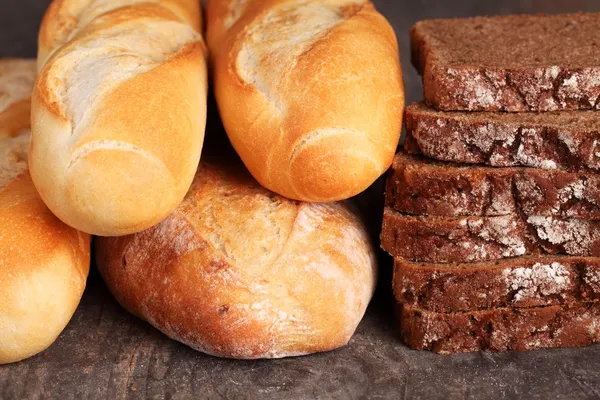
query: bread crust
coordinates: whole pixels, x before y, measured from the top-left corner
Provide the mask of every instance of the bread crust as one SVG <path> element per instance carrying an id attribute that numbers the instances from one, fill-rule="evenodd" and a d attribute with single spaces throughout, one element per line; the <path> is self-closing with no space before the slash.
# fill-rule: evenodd
<path id="1" fill-rule="evenodd" d="M 54 51 L 42 68 L 35 87 L 32 103 L 32 142 L 29 164 L 33 180 L 45 203 L 62 220 L 73 227 L 92 234 L 108 236 L 122 235 L 140 231 L 165 219 L 182 200 L 191 183 L 200 158 L 206 121 L 207 74 L 204 55 L 205 48 L 196 26 L 191 26 L 161 2 L 129 5 L 130 1 L 122 0 L 120 6 L 101 14 L 73 31 L 73 37 Z M 51 7 L 49 14 L 61 15 L 72 5 L 70 0 L 64 0 Z M 187 14 L 199 16 L 199 4 L 195 4 L 196 11 Z M 168 4 L 186 4 L 179 0 Z"/>
<path id="2" fill-rule="evenodd" d="M 90 236 L 65 225 L 49 211 L 37 194 L 29 175 L 26 171 L 0 190 L 0 284 L 0 338 L 0 364 L 16 362 L 34 355 L 44 350 L 52 344 L 68 323 L 77 308 L 85 287 L 90 265 Z"/>
<path id="3" fill-rule="evenodd" d="M 582 172 L 577 173 L 557 170 L 546 170 L 530 168 L 495 168 L 438 162 L 417 156 L 411 156 L 402 152 L 397 154 L 387 179 L 386 194 L 386 204 L 398 212 L 414 215 L 458 217 L 458 216 L 499 216 L 521 213 L 525 215 L 600 220 L 600 179 L 599 175 Z"/>
<path id="4" fill-rule="evenodd" d="M 31 60 L 6 58 L 0 60 L 0 85 L 4 94 L 0 100 L 0 140 L 11 137 L 18 136 L 24 130 L 29 130 L 30 124 L 31 94 L 31 90 L 35 76 L 35 64 Z"/>
<path id="5" fill-rule="evenodd" d="M 43 66 L 52 52 L 68 41 L 89 22 L 103 14 L 122 7 L 135 7 L 141 3 L 155 3 L 171 12 L 194 28 L 197 32 L 202 33 L 202 24 L 201 13 L 197 0 L 110 0 L 106 1 L 92 0 L 54 0 L 49 6 L 42 20 L 38 38 L 38 53 L 37 60 L 39 70 Z"/>
<path id="6" fill-rule="evenodd" d="M 463 313 L 447 314 L 430 312 L 409 306 L 400 307 L 399 320 L 402 329 L 402 337 L 405 344 L 414 349 L 431 351 L 442 354 L 482 351 L 494 352 L 511 351 L 523 351 L 546 348 L 563 348 L 585 346 L 600 342 L 600 303 L 579 303 L 567 306 L 554 306 L 531 308 L 501 308 Z"/>
<path id="7" fill-rule="evenodd" d="M 406 119 L 407 137 L 404 145 L 405 151 L 411 154 L 420 154 L 439 160 L 473 164 L 484 164 L 496 167 L 505 167 L 520 166 L 546 169 L 588 172 L 597 173 L 600 169 L 600 126 L 595 111 L 578 111 L 558 113 L 521 113 L 517 114 L 497 113 L 439 112 L 420 104 L 412 104 L 407 108 Z"/>
<path id="8" fill-rule="evenodd" d="M 423 77 L 424 96 L 427 103 L 439 110 L 500 111 L 518 112 L 529 111 L 541 112 L 563 110 L 598 109 L 600 92 L 600 64 L 595 46 L 597 38 L 598 12 L 557 15 L 518 15 L 419 21 L 411 30 L 411 43 L 413 63 Z"/>
<path id="9" fill-rule="evenodd" d="M 170 337 L 203 352 L 221 357 L 245 359 L 286 357 L 331 350 L 347 343 L 362 317 L 374 290 L 376 279 L 375 255 L 362 222 L 342 204 L 314 204 L 291 201 L 265 190 L 241 168 L 203 162 L 187 197 L 171 216 L 156 226 L 137 234 L 118 238 L 99 238 L 96 242 L 97 264 L 111 292 L 127 310 L 147 321 Z"/>
<path id="10" fill-rule="evenodd" d="M 400 303 L 430 311 L 443 313 L 466 312 L 497 308 L 526 308 L 553 305 L 566 305 L 583 302 L 599 301 L 600 297 L 600 258 L 588 257 L 542 256 L 531 256 L 514 258 L 499 261 L 457 264 L 427 264 L 413 263 L 400 258 L 395 258 L 393 285 L 395 297 Z"/>
<path id="11" fill-rule="evenodd" d="M 516 215 L 493 217 L 461 217 L 453 218 L 409 216 L 398 213 L 387 207 L 384 214 L 381 242 L 382 248 L 395 257 L 399 257 L 418 262 L 443 263 L 464 263 L 508 258 L 528 255 L 549 254 L 557 254 L 588 257 L 600 257 L 600 222 L 580 219 L 562 219 L 550 217 L 530 216 L 522 219 Z"/>
<path id="12" fill-rule="evenodd" d="M 0 90 L 9 94 L 10 98 L 7 105 L 0 110 L 0 121 L 9 121 L 8 125 L 0 127 L 0 230 L 0 364 L 15 362 L 29 357 L 42 351 L 52 344 L 70 320 L 84 291 L 90 263 L 90 236 L 67 226 L 54 216 L 44 204 L 34 186 L 27 168 L 28 123 L 22 120 L 24 111 L 29 109 L 30 95 L 35 75 L 35 60 L 0 60 Z M 18 121 L 9 123 L 14 118 Z"/>
<path id="13" fill-rule="evenodd" d="M 396 39 L 393 29 L 369 1 L 351 0 L 306 1 L 299 3 L 287 0 L 231 1 L 207 1 L 208 41 L 210 50 L 216 97 L 223 122 L 232 144 L 254 177 L 265 187 L 289 198 L 306 201 L 334 201 L 348 198 L 361 192 L 374 182 L 390 165 L 400 137 L 404 100 L 404 92 Z"/>

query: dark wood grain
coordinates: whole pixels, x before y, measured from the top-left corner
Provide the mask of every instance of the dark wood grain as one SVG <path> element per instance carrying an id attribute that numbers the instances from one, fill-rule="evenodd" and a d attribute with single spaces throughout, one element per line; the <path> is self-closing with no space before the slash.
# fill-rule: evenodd
<path id="1" fill-rule="evenodd" d="M 349 346 L 334 352 L 299 358 L 270 361 L 240 362 L 219 359 L 203 355 L 167 338 L 147 324 L 129 315 L 119 307 L 107 291 L 97 273 L 92 273 L 83 300 L 72 321 L 54 345 L 41 354 L 23 362 L 0 367 L 0 399 L 103 399 L 126 398 L 136 399 L 247 398 L 394 398 L 459 398 L 493 399 L 504 398 L 600 398 L 600 346 L 577 349 L 501 354 L 469 354 L 447 357 L 407 350 L 399 341 L 391 309 L 389 259 L 385 258 L 379 293 Z M 421 96 L 420 80 L 410 65 L 408 31 L 411 25 L 419 19 L 438 17 L 453 17 L 496 13 L 600 11 L 600 0 L 499 0 L 495 1 L 469 0 L 381 0 L 374 2 L 394 25 L 399 39 L 409 102 L 419 100 Z M 43 0 L 3 0 L 0 16 L 0 56 L 35 56 L 37 26 L 48 2 Z M 211 112 L 211 126 L 218 126 L 216 113 Z"/>

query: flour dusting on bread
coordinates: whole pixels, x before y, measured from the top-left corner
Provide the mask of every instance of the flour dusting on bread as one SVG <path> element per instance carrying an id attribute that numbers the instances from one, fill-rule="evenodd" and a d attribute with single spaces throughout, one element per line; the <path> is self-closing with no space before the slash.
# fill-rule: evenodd
<path id="1" fill-rule="evenodd" d="M 203 163 L 186 198 L 173 215 L 155 227 L 122 239 L 102 238 L 99 242 L 99 267 L 116 297 L 128 308 L 173 338 L 208 354 L 245 359 L 287 357 L 332 349 L 346 344 L 363 316 L 374 290 L 376 279 L 376 258 L 368 235 L 360 219 L 343 204 L 300 203 L 273 194 L 250 179 L 243 168 L 234 169 Z"/>
<path id="2" fill-rule="evenodd" d="M 312 46 L 324 37 L 337 25 L 350 16 L 348 12 L 352 6 L 365 3 L 361 0 L 333 0 L 324 1 L 305 0 L 298 2 L 290 2 L 273 8 L 252 23 L 245 33 L 245 39 L 236 61 L 236 68 L 241 78 L 249 84 L 255 87 L 280 111 L 284 111 L 286 102 L 281 99 L 282 95 L 279 90 L 280 84 L 286 80 L 287 73 L 298 62 L 298 58 Z"/>
<path id="3" fill-rule="evenodd" d="M 51 55 L 61 46 L 76 36 L 82 30 L 95 19 L 102 16 L 107 13 L 123 8 L 141 5 L 155 4 L 163 7 L 178 16 L 184 21 L 195 24 L 198 23 L 188 16 L 185 10 L 180 8 L 184 4 L 180 4 L 178 0 L 67 0 L 63 0 L 57 8 L 52 11 L 53 4 L 51 8 L 52 17 L 44 21 L 40 34 L 43 39 L 39 42 L 38 65 L 40 69 Z"/>
<path id="4" fill-rule="evenodd" d="M 30 137 L 29 130 L 16 137 L 10 138 L 0 139 L 0 190 L 6 186 L 9 182 L 27 170 L 27 155 Z"/>
<path id="5" fill-rule="evenodd" d="M 587 220 L 577 219 L 562 220 L 549 217 L 532 216 L 528 218 L 527 222 L 532 225 L 535 229 L 539 238 L 547 241 L 553 245 L 563 246 L 567 254 L 580 255 L 592 255 L 593 246 L 600 238 L 600 232 L 595 224 Z"/>
<path id="6" fill-rule="evenodd" d="M 12 112 L 11 105 L 30 99 L 36 73 L 34 60 L 14 59 L 0 60 L 0 120 L 7 121 L 10 125 L 13 120 L 23 118 L 19 111 Z M 27 170 L 27 155 L 29 147 L 30 133 L 28 120 L 23 123 L 23 130 L 13 131 L 16 127 L 7 128 L 0 125 L 0 190 L 6 186 L 9 182 Z"/>
<path id="7" fill-rule="evenodd" d="M 119 8 L 134 5 L 141 3 L 160 3 L 162 0 L 86 0 L 88 4 L 83 4 L 79 14 L 77 17 L 77 23 L 78 27 L 83 27 L 99 16 L 103 14 Z"/>
<path id="8" fill-rule="evenodd" d="M 545 297 L 565 291 L 571 284 L 571 278 L 569 272 L 563 265 L 558 262 L 553 262 L 548 264 L 536 263 L 531 267 L 509 268 L 504 270 L 503 273 L 507 287 L 507 291 L 514 291 L 514 301 L 518 302 L 525 299 Z"/>
<path id="9" fill-rule="evenodd" d="M 35 77 L 35 62 L 30 60 L 9 60 L 0 63 L 0 114 L 7 109 L 13 104 L 30 97 L 32 90 Z"/>
<path id="10" fill-rule="evenodd" d="M 230 29 L 239 19 L 243 15 L 246 7 L 251 0 L 233 0 L 228 3 L 229 8 L 226 16 L 224 22 L 225 29 Z"/>
<path id="11" fill-rule="evenodd" d="M 140 18 L 134 22 L 120 23 L 102 31 L 99 35 L 80 40 L 76 46 L 67 46 L 60 50 L 60 56 L 51 63 L 48 74 L 54 78 L 45 82 L 64 106 L 63 112 L 69 117 L 75 135 L 85 129 L 90 121 L 86 120 L 85 116 L 98 116 L 101 103 L 104 98 L 125 82 L 158 66 L 189 43 L 197 40 L 197 33 L 189 26 L 183 23 L 152 18 Z M 163 32 L 171 32 L 168 36 Z"/>

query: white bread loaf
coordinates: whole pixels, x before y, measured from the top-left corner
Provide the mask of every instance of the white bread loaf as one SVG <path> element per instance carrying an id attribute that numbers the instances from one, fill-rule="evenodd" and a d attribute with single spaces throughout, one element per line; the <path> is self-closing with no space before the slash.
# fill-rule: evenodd
<path id="1" fill-rule="evenodd" d="M 73 227 L 92 234 L 111 236 L 137 232 L 157 223 L 169 215 L 182 200 L 192 181 L 200 157 L 206 120 L 207 78 L 204 43 L 198 31 L 200 6 L 196 0 L 179 0 L 144 2 L 129 0 L 56 0 L 49 8 L 40 32 L 40 74 L 35 86 L 32 103 L 32 142 L 29 163 L 33 180 L 43 200 L 60 219 Z"/>
<path id="2" fill-rule="evenodd" d="M 400 138 L 404 105 L 404 92 L 396 38 L 391 26 L 368 0 L 207 0 L 207 41 L 210 53 L 215 92 L 222 120 L 232 144 L 254 177 L 264 186 L 286 197 L 304 201 L 334 201 L 348 198 L 366 189 L 390 166 Z"/>
<path id="3" fill-rule="evenodd" d="M 294 356 L 334 349 L 347 344 L 361 319 L 373 293 L 376 280 L 376 264 L 374 252 L 363 224 L 346 206 L 339 203 L 321 204 L 295 202 L 265 190 L 240 167 L 223 168 L 222 164 L 206 164 L 203 160 L 187 197 L 171 216 L 158 225 L 137 234 L 118 238 L 98 238 L 96 245 L 97 264 L 110 290 L 126 309 L 149 322 L 169 336 L 205 353 L 228 358 L 250 359 Z"/>
<path id="4" fill-rule="evenodd" d="M 29 103 L 36 69 L 34 60 L 1 60 L 0 65 L 0 364 L 19 361 L 42 351 L 52 344 L 65 327 L 75 311 L 84 290 L 90 262 L 90 236 L 65 225 L 48 210 L 37 193 L 27 170 L 27 149 L 29 145 Z"/>

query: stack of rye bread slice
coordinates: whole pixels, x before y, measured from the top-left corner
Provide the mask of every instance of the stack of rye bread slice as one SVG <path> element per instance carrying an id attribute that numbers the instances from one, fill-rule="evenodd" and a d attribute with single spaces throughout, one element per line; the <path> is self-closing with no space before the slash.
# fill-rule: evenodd
<path id="1" fill-rule="evenodd" d="M 398 302 L 402 336 L 409 347 L 444 353 L 485 350 L 499 351 L 587 345 L 600 341 L 600 146 L 600 93 L 600 13 L 550 16 L 509 16 L 420 22 L 410 31 L 414 64 L 423 77 L 425 102 L 407 107 L 407 136 L 403 151 L 397 155 L 388 178 L 381 247 L 395 257 L 394 292 Z"/>

